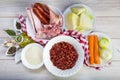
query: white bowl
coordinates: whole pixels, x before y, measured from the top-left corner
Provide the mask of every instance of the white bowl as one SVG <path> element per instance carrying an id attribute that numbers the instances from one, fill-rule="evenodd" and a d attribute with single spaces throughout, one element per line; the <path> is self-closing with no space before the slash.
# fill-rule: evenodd
<path id="1" fill-rule="evenodd" d="M 25 57 L 26 52 L 31 46 L 35 46 L 39 47 L 43 52 L 43 47 L 40 45 L 36 43 L 32 43 L 28 45 L 24 48 L 23 49 L 21 54 L 21 58 L 22 62 L 24 65 L 26 67 L 30 69 L 36 69 L 40 68 L 43 64 L 43 60 L 41 61 L 42 62 L 36 65 L 32 65 L 29 63 L 28 62 Z M 35 54 L 35 53 L 34 52 L 34 54 Z M 41 54 L 42 54 L 42 53 L 41 52 Z"/>
<path id="2" fill-rule="evenodd" d="M 95 17 L 94 13 L 91 8 L 83 4 L 74 4 L 70 6 L 64 11 L 63 15 L 64 27 L 63 25 L 64 29 L 68 30 L 67 29 L 65 25 L 65 17 L 69 14 L 67 13 L 71 13 L 71 7 L 83 7 L 87 9 L 93 16 L 94 20 L 93 21 L 93 27 L 92 25 L 93 28 L 91 30 L 83 31 L 82 33 L 86 35 L 87 35 L 93 30 L 94 26 L 95 21 Z"/>
<path id="3" fill-rule="evenodd" d="M 82 67 L 84 59 L 84 53 L 83 49 L 81 45 L 78 41 L 71 37 L 67 36 L 58 36 L 50 40 L 47 44 L 44 49 L 43 56 L 43 60 L 44 64 L 49 72 L 56 76 L 61 77 L 68 77 L 73 75 L 78 72 L 81 67 Z M 73 68 L 65 70 L 62 70 L 53 65 L 53 64 L 50 59 L 50 50 L 55 43 L 62 42 L 62 41 L 67 42 L 74 46 L 74 47 L 76 50 L 78 54 L 78 61 L 77 59 L 76 63 Z"/>
<path id="4" fill-rule="evenodd" d="M 110 41 L 110 45 L 109 48 L 112 52 L 113 53 L 112 56 L 114 55 L 113 51 L 113 47 L 111 39 L 108 35 L 101 32 L 93 32 L 89 35 L 97 35 L 99 40 L 101 38 L 106 38 Z M 110 60 L 106 61 L 102 60 L 104 59 L 99 59 L 101 60 L 101 64 L 96 65 L 96 64 L 92 66 L 97 66 L 101 67 L 102 66 L 106 66 L 110 61 L 111 63 L 112 57 Z"/>

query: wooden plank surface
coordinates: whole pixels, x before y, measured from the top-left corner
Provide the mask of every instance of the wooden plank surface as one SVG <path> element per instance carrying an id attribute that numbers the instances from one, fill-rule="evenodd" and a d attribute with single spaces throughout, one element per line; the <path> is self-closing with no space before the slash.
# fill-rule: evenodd
<path id="1" fill-rule="evenodd" d="M 0 72 L 1 73 L 0 78 L 1 80 L 4 79 L 17 80 L 15 79 L 19 80 L 17 79 L 22 80 L 20 79 L 29 80 L 34 80 L 32 79 L 37 80 L 35 79 L 39 80 L 37 79 L 42 80 L 81 80 L 79 79 L 84 80 L 104 80 L 108 79 L 111 80 L 115 79 L 113 80 L 118 80 L 120 77 L 118 73 L 119 73 L 120 69 L 118 66 L 120 66 L 120 62 L 115 62 L 108 67 L 105 68 L 101 70 L 96 70 L 89 68 L 88 68 L 84 66 L 79 70 L 79 72 L 72 76 L 67 78 L 62 78 L 54 76 L 50 73 L 48 72 L 44 66 L 37 70 L 30 70 L 24 67 L 23 64 L 18 64 L 16 65 L 13 60 L 7 61 L 9 60 L 2 60 L 2 61 L 0 60 L 1 67 Z M 113 74 L 116 73 L 118 74 Z"/>
<path id="2" fill-rule="evenodd" d="M 83 3 L 87 5 L 92 8 L 95 13 L 96 16 L 120 16 L 120 9 L 119 11 L 120 7 L 120 0 L 62 0 L 64 1 L 56 0 L 51 0 L 53 1 L 49 0 L 10 0 L 12 1 L 6 0 L 2 1 L 2 0 L 0 2 L 0 12 L 1 10 L 0 15 L 0 17 L 14 17 L 21 13 L 25 15 L 26 15 L 25 10 L 25 8 L 31 5 L 32 3 L 37 2 L 41 2 L 46 3 L 46 2 L 57 7 L 58 8 L 63 12 L 65 9 L 66 8 L 74 3 Z"/>
<path id="3" fill-rule="evenodd" d="M 19 79 L 24 79 L 24 80 L 28 79 L 36 80 L 34 79 L 45 80 L 85 80 L 107 80 L 105 79 L 112 80 L 119 80 L 120 78 L 119 74 L 120 74 L 120 34 L 119 29 L 120 31 L 120 0 L 61 0 L 63 1 L 59 0 L 0 0 L 0 80 L 7 79 L 5 80 L 12 79 L 10 80 Z M 5 56 L 5 54 L 6 48 L 2 45 L 4 41 L 4 40 L 8 38 L 8 35 L 2 30 L 9 29 L 14 29 L 13 24 L 13 19 L 17 17 L 19 15 L 17 14 L 22 14 L 26 17 L 26 13 L 25 8 L 29 6 L 35 2 L 41 2 L 46 3 L 46 2 L 58 8 L 63 12 L 69 6 L 75 3 L 83 3 L 87 5 L 92 8 L 96 16 L 96 20 L 94 28 L 94 31 L 98 31 L 103 32 L 109 35 L 112 39 L 113 44 L 114 48 L 114 55 L 112 64 L 110 66 L 103 69 L 99 71 L 85 67 L 85 66 L 75 75 L 71 77 L 67 78 L 59 78 L 54 76 L 48 72 L 44 66 L 41 68 L 37 70 L 30 70 L 24 67 L 22 63 L 18 64 L 15 64 L 14 59 L 14 57 Z"/>

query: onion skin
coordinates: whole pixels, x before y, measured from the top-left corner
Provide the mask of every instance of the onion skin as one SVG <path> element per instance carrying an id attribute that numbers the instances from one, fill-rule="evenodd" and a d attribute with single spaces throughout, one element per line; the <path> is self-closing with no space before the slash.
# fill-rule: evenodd
<path id="1" fill-rule="evenodd" d="M 107 49 L 102 49 L 101 48 L 100 53 L 101 58 L 107 62 L 107 61 L 111 60 L 111 59 L 113 55 L 111 50 Z"/>
<path id="2" fill-rule="evenodd" d="M 108 49 L 110 47 L 110 43 L 109 39 L 105 38 L 100 38 L 99 43 L 100 48 L 104 49 Z"/>

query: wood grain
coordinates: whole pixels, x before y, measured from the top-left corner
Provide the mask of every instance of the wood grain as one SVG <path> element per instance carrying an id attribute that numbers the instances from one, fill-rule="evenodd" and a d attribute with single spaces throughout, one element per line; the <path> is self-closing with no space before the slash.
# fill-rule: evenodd
<path id="1" fill-rule="evenodd" d="M 1 1 L 0 4 L 1 5 L 0 8 L 1 13 L 0 11 L 0 17 L 7 18 L 5 17 L 9 18 L 8 17 L 12 18 L 10 17 L 15 17 L 19 14 L 22 14 L 26 16 L 26 13 L 25 8 L 28 7 L 32 6 L 33 3 L 37 2 L 46 3 L 50 5 L 52 5 L 58 8 L 63 12 L 63 11 L 68 5 L 72 4 L 69 0 L 65 0 L 61 2 L 60 2 L 57 0 L 51 0 L 53 1 L 49 0 L 44 1 L 46 0 L 34 0 L 36 1 L 32 0 L 34 1 L 28 0 L 22 0 L 16 1 L 18 0 L 9 1 L 5 0 L 7 1 Z M 10 6 L 11 9 L 9 9 Z"/>
<path id="2" fill-rule="evenodd" d="M 120 69 L 118 66 L 120 66 L 120 62 L 113 62 L 109 67 L 105 67 L 105 68 L 101 70 L 97 70 L 89 68 L 84 66 L 80 69 L 78 73 L 70 77 L 66 78 L 62 78 L 53 76 L 53 75 L 46 70 L 45 66 L 42 66 L 40 69 L 36 70 L 30 70 L 23 66 L 23 64 L 19 63 L 21 64 L 15 64 L 13 60 L 2 60 L 2 61 L 0 60 L 1 67 L 0 68 L 0 74 L 1 72 L 0 78 L 1 80 L 5 79 L 6 80 L 10 79 L 11 80 L 19 80 L 17 79 L 22 80 L 20 79 L 24 80 L 22 79 L 27 80 L 25 79 L 30 80 L 34 80 L 32 79 L 37 80 L 35 79 L 44 80 L 81 80 L 79 79 L 84 80 L 107 80 L 105 79 L 114 80 L 112 79 L 118 80 L 120 78 L 119 74 L 112 74 L 115 73 L 119 73 Z"/>
<path id="3" fill-rule="evenodd" d="M 82 3 L 87 5 L 93 9 L 93 12 L 94 10 L 96 16 L 120 16 L 120 0 L 61 0 L 63 1 L 55 0 L 50 1 L 52 0 L 14 0 L 8 1 L 10 0 L 3 0 L 5 1 L 0 1 L 0 17 L 15 17 L 19 14 L 21 13 L 22 14 L 26 15 L 26 13 L 25 8 L 29 6 L 33 3 L 37 2 L 41 2 L 46 3 L 46 2 L 51 5 L 55 6 L 61 10 L 63 12 L 65 9 L 66 8 L 71 5 L 75 3 Z M 10 8 L 12 9 L 9 9 Z"/>
<path id="4" fill-rule="evenodd" d="M 107 80 L 105 79 L 112 80 L 119 80 L 120 78 L 119 73 L 120 75 L 120 67 L 119 69 L 120 63 L 120 31 L 119 33 L 120 27 L 120 0 L 61 0 L 63 1 L 59 0 L 0 0 L 0 80 L 7 79 L 5 80 L 12 79 L 10 80 L 17 79 L 24 80 L 28 79 L 36 80 L 34 79 L 45 80 L 80 80 L 78 79 L 85 80 Z M 8 35 L 2 30 L 9 29 L 14 29 L 13 24 L 13 19 L 17 17 L 19 15 L 17 14 L 22 14 L 26 17 L 26 13 L 25 8 L 36 2 L 49 3 L 49 4 L 54 6 L 58 8 L 63 12 L 69 6 L 75 3 L 82 3 L 88 5 L 94 12 L 96 16 L 96 21 L 94 27 L 94 31 L 98 31 L 103 32 L 109 35 L 112 39 L 114 50 L 113 62 L 112 62 L 111 66 L 105 68 L 99 71 L 85 67 L 85 66 L 76 74 L 73 76 L 66 78 L 60 78 L 56 77 L 49 73 L 45 67 L 44 66 L 41 68 L 37 70 L 30 70 L 24 67 L 22 63 L 18 64 L 15 64 L 14 59 L 14 57 L 6 56 L 5 57 L 5 52 L 7 48 L 3 47 L 3 45 L 2 45 L 5 39 L 9 38 Z"/>
<path id="5" fill-rule="evenodd" d="M 103 32 L 107 34 L 112 38 L 120 38 L 120 32 L 119 34 L 120 25 L 119 27 L 120 23 L 120 17 L 116 17 L 110 16 L 111 17 L 105 16 L 101 17 L 96 17 L 95 27 L 94 25 L 95 29 L 95 31 L 99 31 Z"/>

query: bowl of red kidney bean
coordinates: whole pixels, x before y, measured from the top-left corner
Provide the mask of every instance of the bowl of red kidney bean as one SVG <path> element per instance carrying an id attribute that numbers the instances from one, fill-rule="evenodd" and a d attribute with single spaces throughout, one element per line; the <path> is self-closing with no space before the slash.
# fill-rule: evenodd
<path id="1" fill-rule="evenodd" d="M 49 41 L 46 45 L 44 49 L 43 56 L 43 61 L 45 66 L 49 72 L 56 76 L 61 77 L 67 77 L 71 76 L 75 74 L 79 71 L 83 64 L 84 58 L 84 52 L 81 45 L 78 41 L 73 38 L 69 36 L 59 36 L 55 37 Z"/>

